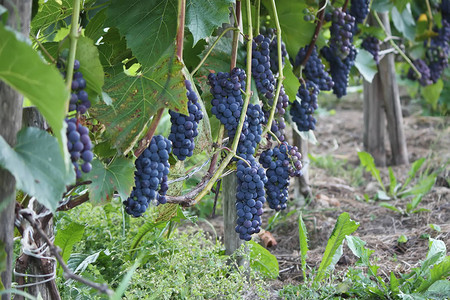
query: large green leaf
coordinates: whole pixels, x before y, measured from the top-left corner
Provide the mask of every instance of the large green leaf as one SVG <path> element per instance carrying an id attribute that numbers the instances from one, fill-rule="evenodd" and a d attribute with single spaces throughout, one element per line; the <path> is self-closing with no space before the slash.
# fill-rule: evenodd
<path id="1" fill-rule="evenodd" d="M 177 24 L 177 13 L 178 1 L 174 0 L 148 0 L 144 1 L 138 0 L 114 0 L 108 8 L 106 25 L 117 27 L 122 35 L 126 37 L 128 45 L 131 49 L 138 60 L 144 67 L 151 67 L 159 61 L 161 54 L 165 52 L 174 42 L 176 36 Z"/>
<path id="2" fill-rule="evenodd" d="M 62 249 L 62 256 L 63 260 L 67 263 L 72 252 L 73 246 L 81 240 L 84 234 L 85 226 L 77 223 L 72 221 L 66 228 L 60 229 L 56 233 L 54 244 Z"/>
<path id="3" fill-rule="evenodd" d="M 284 80 L 283 81 L 283 85 L 286 93 L 289 97 L 290 101 L 291 102 L 295 101 L 297 92 L 300 85 L 298 78 L 297 78 L 293 72 L 293 68 L 290 62 L 288 61 L 287 60 L 283 69 Z"/>
<path id="4" fill-rule="evenodd" d="M 40 58 L 38 54 L 29 44 L 18 39 L 14 32 L 8 31 L 0 22 L 0 79 L 4 81 L 29 99 L 32 104 L 36 106 L 52 128 L 53 132 L 58 140 L 61 153 L 63 153 L 65 160 L 66 169 L 70 169 L 70 161 L 66 143 L 67 143 L 65 125 L 64 119 L 66 115 L 69 98 L 69 93 L 61 76 L 55 67 L 48 65 Z"/>
<path id="5" fill-rule="evenodd" d="M 355 60 L 355 66 L 364 78 L 366 81 L 371 82 L 378 71 L 376 64 L 373 58 L 373 55 L 371 54 L 367 51 L 363 49 L 359 49 L 358 52 L 357 56 Z"/>
<path id="6" fill-rule="evenodd" d="M 295 57 L 300 48 L 304 47 L 309 44 L 313 36 L 316 26 L 315 24 L 304 20 L 304 15 L 303 10 L 308 9 L 308 5 L 302 1 L 281 0 L 277 0 L 276 3 L 279 21 L 282 33 L 282 38 L 286 46 L 287 51 L 292 59 Z M 269 0 L 263 0 L 263 4 L 269 11 L 272 17 L 274 15 Z M 321 34 L 316 44 L 320 47 L 325 44 Z"/>
<path id="7" fill-rule="evenodd" d="M 92 103 L 94 96 L 102 94 L 102 87 L 104 83 L 104 74 L 102 66 L 100 62 L 99 55 L 97 48 L 92 40 L 86 37 L 80 37 L 77 43 L 76 55 L 76 59 L 80 61 L 80 71 L 86 81 L 87 85 L 87 92 L 88 92 Z"/>
<path id="8" fill-rule="evenodd" d="M 443 80 L 439 79 L 435 84 L 429 85 L 423 88 L 423 92 L 422 94 L 425 99 L 427 103 L 431 105 L 433 109 L 437 108 L 438 101 L 439 99 L 444 86 Z"/>
<path id="9" fill-rule="evenodd" d="M 248 244 L 250 247 L 250 266 L 254 269 L 259 271 L 266 276 L 273 279 L 276 279 L 279 273 L 279 266 L 276 257 L 272 254 L 266 249 L 253 241 L 249 241 Z"/>
<path id="10" fill-rule="evenodd" d="M 447 278 L 450 274 L 450 256 L 446 256 L 443 261 L 433 267 L 430 271 L 430 276 L 424 281 L 422 283 L 416 290 L 416 292 L 423 292 L 427 290 L 431 285 L 439 280 Z"/>
<path id="11" fill-rule="evenodd" d="M 320 265 L 316 276 L 314 279 L 314 283 L 320 282 L 325 277 L 327 270 L 332 263 L 333 262 L 333 258 L 338 251 L 342 243 L 346 236 L 352 234 L 359 227 L 359 223 L 351 220 L 348 213 L 344 212 L 339 217 L 336 223 L 332 233 L 329 239 Z"/>
<path id="12" fill-rule="evenodd" d="M 112 100 L 112 105 L 101 103 L 95 105 L 90 109 L 90 113 L 101 122 L 106 125 L 106 132 L 110 136 L 112 145 L 125 154 L 131 150 L 141 134 L 146 128 L 152 116 L 161 108 L 168 108 L 187 115 L 187 100 L 186 91 L 182 69 L 182 65 L 175 56 L 173 48 L 165 53 L 160 55 L 160 58 L 154 66 L 145 70 L 136 76 L 129 76 L 122 72 L 114 77 L 106 78 L 104 90 L 108 93 Z"/>
<path id="13" fill-rule="evenodd" d="M 362 152 L 358 152 L 358 155 L 362 166 L 366 167 L 366 171 L 370 172 L 372 175 L 378 182 L 383 190 L 385 192 L 385 188 L 383 183 L 381 179 L 380 172 L 377 168 L 375 164 L 374 160 L 371 154 L 367 153 L 368 152 L 360 151 Z"/>
<path id="14" fill-rule="evenodd" d="M 85 36 L 95 41 L 97 41 L 104 33 L 104 29 L 105 25 L 104 25 L 106 18 L 106 9 L 107 8 L 103 9 L 97 13 L 95 15 L 89 22 L 86 27 L 85 32 Z"/>
<path id="15" fill-rule="evenodd" d="M 39 5 L 39 11 L 33 19 L 31 25 L 32 32 L 36 33 L 39 31 L 43 32 L 50 26 L 62 21 L 67 17 L 71 15 L 73 11 L 73 7 L 72 5 L 73 1 L 69 0 L 49 0 Z"/>
<path id="16" fill-rule="evenodd" d="M 394 25 L 397 29 L 399 31 L 407 38 L 412 41 L 414 41 L 416 25 L 410 8 L 410 7 L 409 3 L 404 10 L 400 13 L 397 8 L 398 7 L 393 7 L 391 11 L 391 15 Z"/>
<path id="17" fill-rule="evenodd" d="M 101 162 L 95 159 L 92 164 L 92 171 L 87 175 L 87 179 L 93 181 L 88 187 L 90 194 L 90 199 L 93 203 L 100 204 L 112 199 L 114 191 L 117 191 L 120 197 L 124 200 L 129 196 L 134 185 L 134 173 L 135 169 L 133 161 L 127 159 L 122 157 L 119 157 L 106 166 Z"/>
<path id="18" fill-rule="evenodd" d="M 222 23 L 229 23 L 229 6 L 236 1 L 232 0 L 213 1 L 195 0 L 187 0 L 186 17 L 186 24 L 194 38 L 194 46 L 199 40 L 210 36 L 214 29 L 222 25 Z"/>
<path id="19" fill-rule="evenodd" d="M 68 170 L 66 169 L 60 153 L 56 139 L 45 131 L 31 127 L 27 127 L 18 132 L 16 145 L 13 149 L 8 145 L 4 139 L 0 135 L 0 166 L 8 170 L 15 176 L 17 188 L 34 197 L 43 205 L 52 211 L 56 209 L 58 202 L 66 190 L 66 186 L 74 182 L 75 178 L 73 167 Z"/>

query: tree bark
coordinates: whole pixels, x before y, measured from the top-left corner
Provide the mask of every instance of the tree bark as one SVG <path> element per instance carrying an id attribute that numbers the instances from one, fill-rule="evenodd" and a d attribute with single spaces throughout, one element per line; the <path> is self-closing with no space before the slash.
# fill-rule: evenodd
<path id="1" fill-rule="evenodd" d="M 306 200 L 308 197 L 311 201 L 313 200 L 312 193 L 309 183 L 309 172 L 310 162 L 308 156 L 308 142 L 303 140 L 299 134 L 293 129 L 293 145 L 297 146 L 302 156 L 302 173 L 303 175 L 294 179 L 294 185 L 293 189 L 294 201 L 299 202 L 295 204 L 302 206 L 306 204 Z"/>
<path id="2" fill-rule="evenodd" d="M 13 241 L 14 233 L 15 181 L 14 177 L 6 170 L 0 169 L 0 207 L 6 206 L 0 213 L 0 240 L 5 246 L 5 250 L 7 255 L 6 266 L 6 271 L 1 274 L 1 279 L 6 289 L 11 288 L 12 273 Z M 17 92 L 0 80 L 0 134 L 9 145 L 13 146 L 16 141 L 16 135 L 21 126 L 23 97 Z M 9 12 L 7 24 L 13 28 L 21 31 L 24 35 L 28 36 L 30 29 L 31 7 L 32 0 L 0 0 L 0 4 L 4 6 Z M 10 295 L 6 294 L 2 296 L 3 300 L 10 299 Z"/>
<path id="3" fill-rule="evenodd" d="M 398 86 L 396 80 L 395 72 L 394 53 L 389 53 L 379 62 L 379 71 L 380 75 L 386 114 L 387 119 L 388 131 L 390 141 L 392 156 L 392 165 L 409 164 L 406 142 L 403 127 L 403 121 Z M 387 35 L 390 36 L 391 32 L 388 13 L 380 13 L 379 15 L 384 25 Z M 386 49 L 390 48 L 389 44 L 385 43 L 382 47 L 382 49 Z"/>
<path id="4" fill-rule="evenodd" d="M 364 112 L 364 133 L 363 142 L 365 151 L 369 152 L 374 158 L 376 165 L 382 167 L 386 166 L 385 136 L 386 124 L 385 115 L 383 107 L 382 92 L 380 73 L 378 72 L 371 83 L 364 81 L 364 104 L 363 108 Z"/>

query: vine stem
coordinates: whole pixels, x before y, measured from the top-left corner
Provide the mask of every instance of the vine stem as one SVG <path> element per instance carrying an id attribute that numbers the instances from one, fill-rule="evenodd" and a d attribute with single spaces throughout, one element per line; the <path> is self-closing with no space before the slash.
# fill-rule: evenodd
<path id="1" fill-rule="evenodd" d="M 231 27 L 229 27 L 224 30 L 215 41 L 200 62 L 196 67 L 191 73 L 190 75 L 193 77 L 194 75 L 204 63 L 212 51 L 219 41 L 227 32 L 231 30 L 235 31 L 239 31 L 239 28 Z"/>
<path id="2" fill-rule="evenodd" d="M 250 0 L 246 0 L 246 4 L 248 27 L 247 57 L 246 70 L 247 77 L 246 80 L 246 85 L 247 91 L 245 95 L 245 98 L 241 113 L 239 124 L 235 134 L 234 139 L 232 145 L 232 150 L 224 159 L 212 177 L 203 189 L 199 193 L 195 198 L 193 202 L 197 203 L 209 192 L 224 170 L 235 155 L 240 137 L 243 127 L 250 98 L 251 94 L 251 73 L 252 45 L 251 41 L 253 40 L 252 25 L 251 11 L 251 7 Z"/>
<path id="3" fill-rule="evenodd" d="M 347 8 L 349 0 L 345 0 L 345 2 L 342 8 L 342 10 L 344 13 Z"/>
<path id="4" fill-rule="evenodd" d="M 50 59 L 52 63 L 56 63 L 56 59 L 52 56 L 51 55 L 38 39 L 33 35 L 30 35 L 36 43 L 46 56 Z"/>
<path id="5" fill-rule="evenodd" d="M 434 21 L 433 19 L 431 7 L 429 1 L 429 0 L 424 1 L 426 2 L 428 14 L 429 15 L 427 19 L 428 19 L 428 29 L 430 33 L 432 30 L 433 25 Z M 428 40 L 428 45 L 429 45 L 431 41 L 431 37 L 429 37 Z"/>
<path id="6" fill-rule="evenodd" d="M 69 50 L 68 61 L 66 69 L 66 86 L 69 91 L 71 90 L 73 74 L 73 70 L 75 59 L 76 50 L 78 38 L 79 37 L 78 28 L 79 19 L 80 11 L 80 0 L 73 0 L 73 10 L 71 27 L 69 36 L 70 38 L 70 46 Z M 68 105 L 68 103 L 65 104 Z"/>
<path id="7" fill-rule="evenodd" d="M 236 31 L 234 31 L 233 34 L 232 49 L 231 56 L 230 71 L 236 67 L 237 56 L 238 44 L 239 33 Z M 237 1 L 236 4 L 235 24 L 234 24 L 236 28 L 239 28 L 240 24 L 241 12 L 241 1 Z"/>
<path id="8" fill-rule="evenodd" d="M 281 43 L 282 45 L 281 38 L 281 27 L 280 25 L 276 7 L 275 0 L 272 0 L 271 3 L 272 9 L 274 13 L 274 16 L 277 33 L 277 48 L 279 73 L 276 91 L 269 117 L 267 124 L 261 136 L 265 136 L 271 128 L 274 118 L 276 108 L 280 93 L 283 79 L 284 81 L 283 68 L 282 56 Z"/>
<path id="9" fill-rule="evenodd" d="M 140 141 L 140 145 L 139 146 L 135 151 L 134 153 L 136 157 L 138 157 L 143 153 L 150 143 L 153 137 L 157 127 L 161 119 L 165 109 L 164 110 L 164 107 L 159 109 L 157 113 L 153 116 L 152 121 L 148 130 L 144 138 Z"/>
<path id="10" fill-rule="evenodd" d="M 185 0 L 179 0 L 178 3 L 178 24 L 176 41 L 177 43 L 177 55 L 180 61 L 182 61 L 183 49 L 184 36 L 185 20 L 185 8 L 186 4 Z"/>
<path id="11" fill-rule="evenodd" d="M 417 75 L 420 79 L 422 76 L 418 69 L 416 67 L 407 55 L 401 50 L 390 36 L 386 30 L 386 29 L 382 21 L 376 12 L 374 12 L 373 15 L 377 21 L 379 25 L 386 34 L 388 37 L 386 38 L 390 41 L 389 42 L 396 50 L 405 60 L 411 67 Z"/>
<path id="12" fill-rule="evenodd" d="M 254 35 L 259 35 L 260 31 L 260 10 L 261 0 L 256 0 L 256 15 L 255 28 Z"/>

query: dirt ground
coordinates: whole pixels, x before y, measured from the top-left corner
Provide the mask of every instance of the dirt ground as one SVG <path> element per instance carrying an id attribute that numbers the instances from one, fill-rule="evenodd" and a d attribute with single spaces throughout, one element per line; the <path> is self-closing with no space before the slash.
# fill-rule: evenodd
<path id="1" fill-rule="evenodd" d="M 362 185 L 357 186 L 346 176 L 331 176 L 329 170 L 309 166 L 309 181 L 315 199 L 305 206 L 300 199 L 293 199 L 288 210 L 302 210 L 310 241 L 307 262 L 310 267 L 318 267 L 328 239 L 338 216 L 343 212 L 348 212 L 353 220 L 359 222 L 360 226 L 354 234 L 367 242 L 366 247 L 376 251 L 372 256 L 380 267 L 379 274 L 387 277 L 392 270 L 397 276 L 418 266 L 425 257 L 428 250 L 428 240 L 424 235 L 443 240 L 450 250 L 450 189 L 448 185 L 450 170 L 450 118 L 440 117 L 425 117 L 416 112 L 410 112 L 407 108 L 404 112 L 404 123 L 408 149 L 409 161 L 412 162 L 422 157 L 427 157 L 426 166 L 433 171 L 447 164 L 446 168 L 441 172 L 431 192 L 424 197 L 418 207 L 429 210 L 413 214 L 403 215 L 378 205 L 380 201 L 364 201 L 364 193 L 373 196 L 379 188 L 375 180 L 369 174 L 364 173 Z M 363 124 L 362 99 L 355 99 L 333 104 L 336 114 L 318 116 L 316 136 L 320 144 L 309 146 L 309 153 L 316 157 L 329 155 L 336 159 L 347 161 L 347 173 L 359 166 L 358 151 L 363 151 Z M 280 273 L 278 279 L 272 282 L 272 287 L 276 290 L 287 284 L 298 284 L 302 282 L 302 274 L 300 266 L 298 226 L 296 214 L 275 224 L 271 231 L 278 245 L 267 249 L 278 258 Z M 355 263 L 357 259 L 346 246 L 343 256 L 336 266 L 337 271 L 346 269 Z M 393 166 L 394 172 L 399 182 L 404 182 L 410 166 Z M 213 224 L 218 236 L 223 236 L 223 225 L 221 216 L 208 220 Z M 387 202 L 405 208 L 411 198 L 404 200 L 392 200 Z M 380 168 L 383 180 L 387 185 L 388 181 L 388 168 Z M 275 213 L 267 208 L 264 215 L 265 222 L 263 229 L 267 224 L 267 219 Z M 409 239 L 405 244 L 400 244 L 396 241 L 403 234 Z M 387 163 L 390 161 L 389 141 L 386 133 Z M 440 225 L 440 232 L 431 229 L 429 224 Z M 206 225 L 205 230 L 210 231 Z"/>

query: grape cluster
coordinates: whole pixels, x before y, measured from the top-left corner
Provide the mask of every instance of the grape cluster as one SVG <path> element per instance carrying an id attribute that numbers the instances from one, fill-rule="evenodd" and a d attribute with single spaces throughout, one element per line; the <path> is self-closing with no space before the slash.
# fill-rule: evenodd
<path id="1" fill-rule="evenodd" d="M 271 41 L 269 37 L 265 37 L 262 35 L 258 35 L 253 39 L 252 46 L 252 73 L 258 92 L 265 96 L 265 98 L 269 100 L 274 97 L 275 85 L 275 79 L 271 69 L 269 49 Z"/>
<path id="2" fill-rule="evenodd" d="M 317 98 L 319 91 L 318 87 L 314 82 L 310 81 L 306 81 L 306 84 L 302 83 L 299 88 L 297 95 L 300 99 L 300 102 L 297 100 L 293 102 L 290 112 L 292 119 L 296 124 L 299 131 L 307 131 L 315 129 L 316 119 L 312 116 L 314 112 L 318 107 Z"/>
<path id="3" fill-rule="evenodd" d="M 361 46 L 361 47 L 371 53 L 377 65 L 378 63 L 379 65 L 379 57 L 380 45 L 379 41 L 376 37 L 369 35 L 363 39 Z"/>
<path id="4" fill-rule="evenodd" d="M 87 173 L 91 171 L 92 167 L 91 162 L 93 158 L 92 148 L 92 144 L 89 135 L 89 130 L 78 122 L 76 118 L 72 118 L 70 119 L 66 119 L 67 127 L 66 133 L 68 141 L 67 144 L 68 150 L 71 156 L 71 160 L 74 166 L 76 174 L 77 179 L 81 178 L 82 174 L 81 171 Z M 85 161 L 79 166 L 79 161 Z"/>
<path id="5" fill-rule="evenodd" d="M 270 68 L 273 74 L 274 74 L 278 73 L 279 69 L 278 58 L 278 42 L 276 36 L 276 30 L 273 28 L 268 28 L 266 29 L 263 25 L 260 29 L 260 33 L 271 40 L 269 47 L 270 64 Z M 281 43 L 281 48 L 282 64 L 284 67 L 285 57 L 287 56 L 287 52 L 286 47 L 283 41 Z"/>
<path id="6" fill-rule="evenodd" d="M 80 67 L 80 63 L 78 60 L 74 60 L 74 70 L 71 88 L 71 95 L 69 105 L 69 112 L 76 111 L 82 114 L 86 113 L 89 108 L 90 108 L 91 104 L 88 97 L 88 93 L 84 90 L 86 87 L 86 81 L 83 77 L 82 73 L 78 71 Z M 63 62 L 58 62 L 57 67 L 61 70 L 64 77 L 66 73 L 62 70 L 65 68 Z"/>
<path id="7" fill-rule="evenodd" d="M 442 0 L 440 5 L 440 9 L 443 21 L 444 20 L 450 23 L 450 0 Z"/>
<path id="8" fill-rule="evenodd" d="M 352 0 L 351 2 L 350 13 L 355 19 L 356 24 L 357 23 L 363 23 L 369 12 L 369 10 L 370 0 Z"/>
<path id="9" fill-rule="evenodd" d="M 335 52 L 333 47 L 325 47 L 321 49 L 321 53 L 330 64 L 330 71 L 334 84 L 333 89 L 334 95 L 335 93 L 339 99 L 346 94 L 347 87 L 348 83 L 348 79 L 351 68 L 354 64 L 357 52 L 352 44 L 350 54 L 345 59 L 341 59 Z"/>
<path id="10" fill-rule="evenodd" d="M 274 209 L 277 211 L 285 209 L 287 205 L 286 203 L 288 199 L 289 176 L 288 167 L 290 163 L 286 145 L 282 144 L 283 145 L 277 146 L 273 149 L 269 149 L 262 152 L 259 161 L 262 166 L 267 169 L 266 174 L 268 180 L 265 186 L 268 204 L 270 208 Z"/>
<path id="11" fill-rule="evenodd" d="M 334 84 L 329 74 L 325 71 L 325 67 L 322 62 L 318 55 L 317 51 L 317 47 L 315 47 L 310 56 L 303 70 L 303 74 L 305 75 L 306 79 L 314 82 L 318 86 L 320 90 L 327 90 L 327 91 L 331 90 Z M 304 60 L 309 48 L 309 44 L 305 47 L 300 49 L 296 56 L 294 66 L 299 66 Z"/>
<path id="12" fill-rule="evenodd" d="M 241 89 L 245 91 L 245 81 L 246 77 L 244 69 L 235 68 L 229 73 L 218 72 L 217 74 L 210 73 L 208 77 L 211 88 L 210 90 L 213 97 L 211 101 L 212 107 L 211 111 L 224 126 L 227 131 L 230 138 L 234 137 L 240 119 L 243 102 Z"/>
<path id="13" fill-rule="evenodd" d="M 332 24 L 330 28 L 330 32 L 331 36 L 330 41 L 330 45 L 333 49 L 336 56 L 343 60 L 344 59 L 351 54 L 353 47 L 352 43 L 353 41 L 353 31 L 355 23 L 355 18 L 351 15 L 345 12 L 340 9 L 334 9 L 332 16 Z"/>
<path id="14" fill-rule="evenodd" d="M 263 211 L 262 207 L 266 200 L 265 195 L 264 186 L 267 181 L 264 169 L 258 163 L 252 155 L 243 155 L 243 158 L 248 161 L 238 160 L 237 165 L 237 180 L 238 182 L 236 194 L 236 199 L 237 223 L 235 229 L 241 239 L 248 241 L 251 240 L 251 234 L 260 232 L 261 218 Z"/>
<path id="15" fill-rule="evenodd" d="M 189 116 L 186 116 L 171 110 L 168 111 L 171 117 L 171 132 L 168 138 L 173 143 L 173 154 L 180 160 L 184 160 L 188 157 L 192 157 L 195 146 L 194 139 L 198 134 L 198 130 L 197 130 L 199 122 L 203 117 L 203 115 L 200 104 L 197 100 L 197 95 L 192 89 L 191 82 L 185 79 L 185 83 L 187 91 Z"/>
<path id="16" fill-rule="evenodd" d="M 247 109 L 247 113 L 242 131 L 239 142 L 237 152 L 239 155 L 244 154 L 253 155 L 256 149 L 257 144 L 259 144 L 261 140 L 262 129 L 261 125 L 264 121 L 264 115 L 259 104 L 253 105 L 254 104 L 249 104 Z"/>
<path id="17" fill-rule="evenodd" d="M 417 80 L 417 78 L 419 82 L 422 86 L 426 86 L 432 84 L 430 69 L 424 60 L 420 59 L 416 59 L 413 63 L 416 68 L 419 72 L 420 72 L 421 76 L 419 80 L 418 77 L 415 71 L 411 68 L 409 70 L 407 76 L 408 79 L 413 80 Z"/>
<path id="18" fill-rule="evenodd" d="M 165 196 L 168 189 L 168 183 L 167 183 L 170 165 L 168 162 L 169 155 L 172 145 L 171 141 L 159 135 L 153 137 L 147 149 L 136 159 L 135 164 L 136 168 L 135 175 L 135 186 L 132 191 L 130 196 L 124 203 L 126 212 L 135 217 L 141 216 L 147 209 L 151 201 L 155 201 L 160 204 L 163 204 L 167 202 Z"/>
<path id="19" fill-rule="evenodd" d="M 275 110 L 275 116 L 273 120 L 271 128 L 271 132 L 275 134 L 275 135 L 281 142 L 285 141 L 285 130 L 286 126 L 285 122 L 284 115 L 289 104 L 289 98 L 285 91 L 283 86 L 281 86 L 279 97 L 277 103 Z M 265 122 L 267 122 L 269 118 L 270 110 L 273 104 L 273 99 L 268 101 L 269 106 L 262 108 L 265 116 Z M 269 135 L 269 140 L 272 137 Z"/>
<path id="20" fill-rule="evenodd" d="M 431 39 L 430 47 L 427 49 L 426 56 L 429 62 L 430 76 L 433 83 L 436 83 L 441 76 L 444 70 L 448 65 L 448 57 L 450 53 L 450 48 L 449 44 L 450 40 L 450 24 L 444 18 L 442 21 L 442 27 L 437 31 L 437 35 Z"/>

